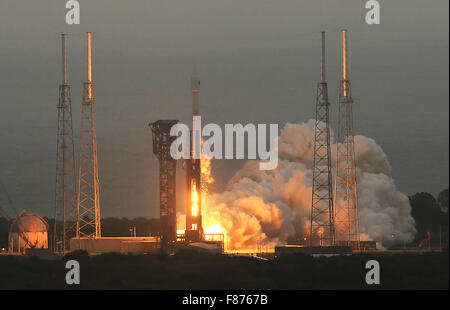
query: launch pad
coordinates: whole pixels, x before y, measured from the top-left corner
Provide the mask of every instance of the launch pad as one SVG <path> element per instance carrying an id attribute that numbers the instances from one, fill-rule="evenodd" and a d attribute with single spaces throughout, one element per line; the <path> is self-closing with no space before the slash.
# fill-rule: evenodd
<path id="1" fill-rule="evenodd" d="M 81 237 L 79 238 L 74 238 L 70 239 L 70 251 L 82 250 L 86 251 L 90 254 L 100 254 L 114 252 L 125 254 L 131 253 L 136 254 L 144 254 L 157 253 L 160 248 L 160 237 L 107 237 L 93 238 Z"/>
<path id="2" fill-rule="evenodd" d="M 209 238 L 207 234 L 204 240 L 199 240 L 196 242 L 190 242 L 185 239 L 184 234 L 177 234 L 177 241 L 173 243 L 170 249 L 165 248 L 160 237 L 109 237 L 89 238 L 85 237 L 79 238 L 70 238 L 70 251 L 82 250 L 87 252 L 92 255 L 108 253 L 114 252 L 124 254 L 152 254 L 159 253 L 162 251 L 169 253 L 174 253 L 179 251 L 186 250 L 207 253 L 224 253 L 223 233 L 220 239 L 218 235 L 213 239 Z"/>
<path id="3" fill-rule="evenodd" d="M 291 254 L 303 254 L 315 256 L 326 256 L 345 255 L 349 255 L 353 254 L 351 246 L 312 246 L 290 245 L 280 246 L 275 247 L 275 258 Z"/>
<path id="4" fill-rule="evenodd" d="M 160 182 L 160 207 L 161 231 L 160 248 L 162 252 L 170 253 L 180 249 L 189 249 L 210 252 L 217 252 L 222 253 L 224 250 L 224 234 L 205 234 L 202 225 L 202 200 L 201 157 L 195 146 L 200 146 L 201 136 L 194 123 L 190 135 L 190 158 L 185 160 L 184 165 L 186 172 L 186 228 L 183 233 L 177 233 L 176 222 L 176 160 L 170 155 L 170 145 L 177 137 L 170 135 L 171 128 L 179 121 L 176 120 L 160 120 L 149 124 L 152 130 L 153 152 L 159 160 L 160 168 L 159 178 Z M 191 78 L 192 104 L 193 108 L 192 113 L 194 117 L 199 116 L 199 106 L 200 80 L 195 73 Z"/>

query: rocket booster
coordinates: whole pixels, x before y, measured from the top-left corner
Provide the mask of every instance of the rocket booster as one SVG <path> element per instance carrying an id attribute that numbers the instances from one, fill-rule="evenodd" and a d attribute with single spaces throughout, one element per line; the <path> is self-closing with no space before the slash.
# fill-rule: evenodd
<path id="1" fill-rule="evenodd" d="M 195 72 L 191 78 L 191 88 L 192 96 L 193 116 L 197 116 L 200 115 L 199 108 L 199 102 L 200 84 L 200 80 L 196 73 Z"/>
<path id="2" fill-rule="evenodd" d="M 203 233 L 201 211 L 201 124 L 199 106 L 200 84 L 200 80 L 194 69 L 194 73 L 191 77 L 192 108 L 193 119 L 191 137 L 191 158 L 186 161 L 187 165 L 186 166 L 187 171 L 186 176 L 187 192 L 189 193 L 187 196 L 186 224 L 185 238 L 188 242 L 201 240 Z"/>
<path id="3" fill-rule="evenodd" d="M 200 155 L 201 149 L 200 144 L 201 136 L 201 132 L 200 123 L 201 125 L 200 116 L 199 102 L 200 88 L 200 80 L 194 69 L 194 72 L 191 78 L 192 105 L 192 112 L 193 116 L 192 131 L 191 156 L 196 159 L 200 159 Z"/>

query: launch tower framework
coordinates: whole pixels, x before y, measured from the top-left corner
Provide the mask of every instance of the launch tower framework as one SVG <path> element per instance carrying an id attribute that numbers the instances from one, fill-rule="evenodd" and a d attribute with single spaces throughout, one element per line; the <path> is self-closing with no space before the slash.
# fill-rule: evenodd
<path id="1" fill-rule="evenodd" d="M 336 242 L 340 245 L 347 245 L 359 249 L 360 237 L 359 232 L 358 209 L 358 202 L 355 157 L 353 119 L 352 107 L 353 103 L 350 86 L 350 82 L 347 77 L 347 30 L 342 30 L 343 54 L 343 76 L 340 82 L 339 97 L 339 107 L 336 156 L 335 187 L 334 210 L 335 216 Z"/>
<path id="2" fill-rule="evenodd" d="M 77 224 L 76 179 L 75 171 L 74 148 L 70 86 L 68 83 L 66 43 L 67 35 L 62 33 L 61 37 L 62 41 L 62 83 L 59 87 L 59 101 L 57 106 L 58 114 L 57 142 L 56 161 L 55 200 L 54 229 L 52 247 L 55 252 L 62 253 L 69 250 L 69 239 L 76 236 Z"/>
<path id="3" fill-rule="evenodd" d="M 170 145 L 177 137 L 169 135 L 171 127 L 177 123 L 177 120 L 159 120 L 149 124 L 152 130 L 153 152 L 159 160 L 159 166 L 160 209 L 161 231 L 161 248 L 163 251 L 175 245 L 177 239 L 176 230 L 176 161 L 170 154 Z"/>
<path id="4" fill-rule="evenodd" d="M 81 106 L 80 152 L 80 159 L 78 185 L 78 190 L 77 209 L 78 213 L 77 228 L 77 237 L 101 237 L 100 207 L 99 196 L 99 177 L 98 172 L 97 149 L 96 126 L 94 91 L 94 85 L 92 81 L 91 42 L 91 33 L 87 32 L 87 61 L 88 65 L 87 80 L 83 85 L 83 98 Z"/>
<path id="5" fill-rule="evenodd" d="M 321 32 L 321 79 L 317 86 L 316 107 L 315 133 L 314 146 L 313 180 L 312 191 L 312 201 L 309 245 L 314 246 L 330 246 L 334 245 L 335 232 L 334 227 L 333 201 L 332 186 L 331 158 L 330 139 L 329 116 L 329 106 L 327 84 L 325 80 L 325 33 Z"/>

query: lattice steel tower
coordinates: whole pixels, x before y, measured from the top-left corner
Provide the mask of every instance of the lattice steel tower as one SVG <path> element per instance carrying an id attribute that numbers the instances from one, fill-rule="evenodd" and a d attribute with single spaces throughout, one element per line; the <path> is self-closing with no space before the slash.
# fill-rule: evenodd
<path id="1" fill-rule="evenodd" d="M 177 123 L 177 120 L 159 120 L 154 123 L 149 124 L 152 130 L 153 152 L 159 160 L 160 170 L 159 168 L 160 208 L 161 232 L 161 251 L 166 251 L 175 244 L 176 240 L 176 161 L 170 154 L 170 145 L 177 137 L 169 135 L 171 127 Z"/>
<path id="2" fill-rule="evenodd" d="M 336 161 L 335 192 L 334 206 L 335 216 L 336 242 L 340 244 L 344 244 L 358 248 L 360 239 L 358 217 L 358 203 L 356 173 L 353 122 L 352 108 L 353 102 L 350 87 L 350 82 L 347 78 L 347 30 L 342 30 L 343 54 L 343 59 L 342 80 L 340 81 L 339 102 L 339 113 L 338 120 Z"/>
<path id="3" fill-rule="evenodd" d="M 80 160 L 78 184 L 78 192 L 77 207 L 78 211 L 77 232 L 77 237 L 101 237 L 100 209 L 99 198 L 99 180 L 98 171 L 97 148 L 95 112 L 94 91 L 94 85 L 92 82 L 91 42 L 91 33 L 87 32 L 87 81 L 83 86 L 83 97 L 81 113 L 80 150 Z"/>
<path id="4" fill-rule="evenodd" d="M 53 251 L 63 253 L 69 249 L 69 239 L 76 236 L 77 211 L 76 200 L 76 183 L 74 153 L 74 146 L 72 120 L 72 112 L 70 90 L 70 85 L 68 84 L 66 43 L 67 35 L 62 33 L 61 37 L 62 41 L 62 83 L 59 87 L 59 101 L 57 106 L 58 112 L 57 146 L 56 159 L 55 201 L 54 227 L 53 242 Z"/>
<path id="5" fill-rule="evenodd" d="M 329 108 L 330 104 L 328 100 L 327 82 L 325 80 L 325 32 L 321 32 L 321 79 L 317 86 L 315 130 L 314 151 L 313 181 L 312 190 L 312 201 L 310 231 L 310 245 L 329 246 L 334 245 L 334 239 L 335 235 L 334 228 L 334 224 L 331 163 L 330 135 L 329 122 Z"/>

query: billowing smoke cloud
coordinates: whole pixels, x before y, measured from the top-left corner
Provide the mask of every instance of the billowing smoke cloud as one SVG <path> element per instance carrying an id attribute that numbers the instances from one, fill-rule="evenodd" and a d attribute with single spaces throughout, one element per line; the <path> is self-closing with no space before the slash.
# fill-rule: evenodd
<path id="1" fill-rule="evenodd" d="M 219 223 L 227 238 L 228 250 L 237 250 L 256 249 L 258 245 L 269 246 L 286 244 L 290 240 L 299 241 L 309 229 L 310 215 L 314 133 L 314 120 L 310 120 L 306 123 L 298 124 L 286 124 L 281 131 L 279 142 L 279 164 L 275 170 L 261 171 L 257 161 L 249 161 L 233 176 L 224 192 L 210 195 L 204 209 L 204 227 Z M 362 239 L 380 241 L 385 245 L 408 243 L 414 238 L 415 228 L 407 196 L 398 191 L 390 175 L 391 167 L 384 152 L 373 139 L 362 136 L 355 136 L 355 146 L 359 200 L 359 214 Z"/>

